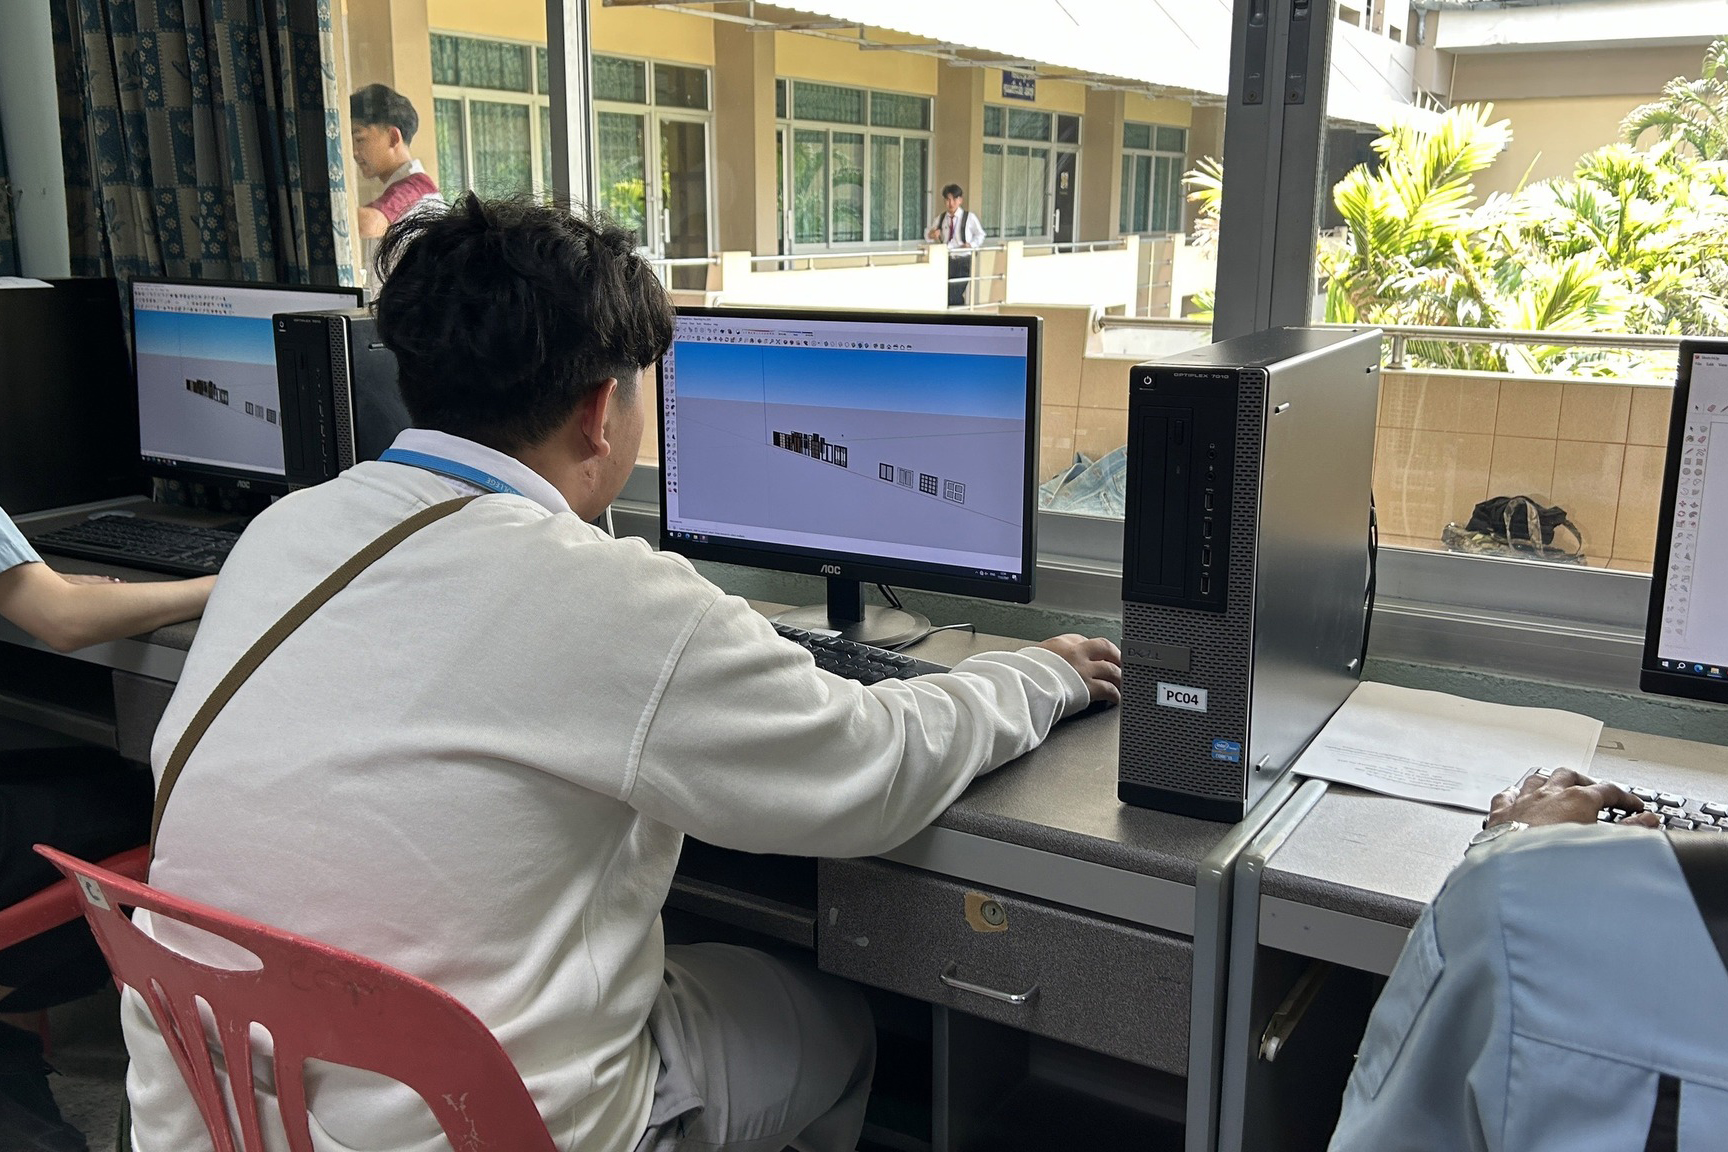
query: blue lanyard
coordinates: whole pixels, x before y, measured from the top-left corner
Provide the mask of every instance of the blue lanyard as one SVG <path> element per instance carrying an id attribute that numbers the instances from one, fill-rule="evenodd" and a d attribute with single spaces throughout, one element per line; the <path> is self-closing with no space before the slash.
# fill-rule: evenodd
<path id="1" fill-rule="evenodd" d="M 520 491 L 507 483 L 477 468 L 438 456 L 405 449 L 391 448 L 381 454 L 378 459 L 382 462 L 399 463 L 419 468 L 476 485 L 495 493 L 503 494 L 522 495 Z"/>

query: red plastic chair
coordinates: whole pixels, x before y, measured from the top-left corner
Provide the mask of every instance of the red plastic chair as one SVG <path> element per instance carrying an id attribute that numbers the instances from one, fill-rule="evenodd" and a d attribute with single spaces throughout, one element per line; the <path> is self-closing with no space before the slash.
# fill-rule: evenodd
<path id="1" fill-rule="evenodd" d="M 0 911 L 0 949 L 4 949 L 74 920 L 84 913 L 79 888 L 71 879 L 63 879 Z M 142 845 L 102 860 L 97 867 L 125 878 L 142 881 L 147 874 L 150 859 L 148 846 Z"/>
<path id="2" fill-rule="evenodd" d="M 489 1028 L 454 998 L 432 984 L 356 955 L 215 909 L 181 899 L 39 844 L 35 849 L 77 883 L 89 922 L 116 978 L 143 997 L 202 1114 L 217 1152 L 236 1152 L 228 1116 L 197 1003 L 204 1002 L 215 1021 L 241 1127 L 241 1147 L 247 1152 L 264 1152 L 252 1072 L 251 1025 L 257 1023 L 273 1037 L 277 1102 L 291 1152 L 311 1152 L 303 1064 L 310 1058 L 373 1071 L 408 1085 L 428 1104 L 453 1147 L 464 1152 L 555 1152 L 555 1145 L 519 1074 Z M 232 970 L 208 966 L 168 949 L 134 926 L 127 913 L 138 907 L 226 939 L 259 959 L 261 969 Z"/>

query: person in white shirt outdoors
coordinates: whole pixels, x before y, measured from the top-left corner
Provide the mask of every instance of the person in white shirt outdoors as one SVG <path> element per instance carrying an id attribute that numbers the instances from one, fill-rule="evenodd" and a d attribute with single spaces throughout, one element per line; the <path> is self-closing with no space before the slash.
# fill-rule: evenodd
<path id="1" fill-rule="evenodd" d="M 1717 941 L 1699 912 L 1708 899 L 1728 908 L 1728 832 L 1654 831 L 1655 816 L 1624 789 L 1561 770 L 1534 775 L 1495 800 L 1488 822 L 1415 929 L 1370 1019 L 1330 1148 L 1334 1152 L 1587 1152 L 1617 1150 L 1700 1152 L 1728 1145 L 1728 981 L 1728 935 Z M 1687 858 L 1700 849 L 1717 857 L 1709 880 L 1686 873 Z M 1611 827 L 1591 827 L 1604 807 L 1633 813 Z"/>
<path id="2" fill-rule="evenodd" d="M 150 775 L 107 750 L 81 746 L 7 747 L 0 743 L 0 907 L 10 906 L 61 878 L 31 847 L 41 841 L 89 859 L 98 859 L 143 844 L 148 832 L 152 792 Z M 42 561 L 4 511 L 0 509 L 0 616 L 61 653 L 147 631 L 200 615 L 214 578 L 132 584 L 101 577 L 57 573 Z M 103 958 L 83 919 L 0 951 L 0 1014 L 31 1013 L 93 993 L 108 979 Z M 41 1040 L 31 1031 L 0 1022 L 0 1149 L 82 1150 L 84 1137 L 62 1121 L 49 1087 Z"/>
<path id="3" fill-rule="evenodd" d="M 526 202 L 485 202 L 468 194 L 443 215 L 423 214 L 390 229 L 379 254 L 388 275 L 376 305 L 380 339 L 395 353 L 411 427 L 382 458 L 277 502 L 254 521 L 231 554 L 152 749 L 157 772 L 218 680 L 288 608 L 353 554 L 409 517 L 463 495 L 483 495 L 409 538 L 322 606 L 241 687 L 193 751 L 161 818 L 152 884 L 373 958 L 439 984 L 481 1016 L 513 1059 L 559 1147 L 594 1152 L 709 1150 L 852 1152 L 873 1078 L 874 1030 L 860 992 L 801 961 L 717 943 L 666 947 L 659 916 L 686 833 L 725 848 L 762 853 L 861 857 L 891 849 L 933 821 L 974 779 L 1038 745 L 1061 718 L 1120 694 L 1120 654 L 1109 640 L 1062 636 L 1019 651 L 972 656 L 947 673 L 867 686 L 822 672 L 743 600 L 723 593 L 682 558 L 592 527 L 631 474 L 646 421 L 643 370 L 670 346 L 669 299 L 627 231 L 604 219 Z M 310 1071 L 312 1128 L 325 1149 L 407 1150 L 441 1146 L 432 1117 L 407 1088 L 339 1068 Z M 209 1149 L 200 1118 L 147 1009 L 128 992 L 122 1014 L 132 1061 L 128 1084 L 138 1152 Z"/>
<path id="4" fill-rule="evenodd" d="M 356 167 L 362 176 L 383 181 L 385 188 L 379 196 L 358 209 L 357 232 L 362 239 L 380 238 L 389 226 L 408 213 L 430 205 L 441 209 L 445 206 L 438 187 L 419 160 L 413 157 L 409 148 L 420 124 L 417 113 L 409 99 L 383 84 L 371 84 L 353 93 L 350 99 L 351 139 Z"/>
<path id="5" fill-rule="evenodd" d="M 951 307 L 965 305 L 973 269 L 974 251 L 983 245 L 986 235 L 981 220 L 963 207 L 964 193 L 960 185 L 951 183 L 942 189 L 946 209 L 927 231 L 927 239 L 945 244 L 949 251 L 949 286 L 948 303 Z"/>

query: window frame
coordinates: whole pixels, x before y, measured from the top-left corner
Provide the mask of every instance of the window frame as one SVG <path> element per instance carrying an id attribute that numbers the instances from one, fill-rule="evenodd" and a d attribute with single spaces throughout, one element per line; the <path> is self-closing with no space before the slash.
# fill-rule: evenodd
<path id="1" fill-rule="evenodd" d="M 786 152 L 776 174 L 782 196 L 783 256 L 831 253 L 902 251 L 925 246 L 923 231 L 933 217 L 934 97 L 925 94 L 856 86 L 790 76 L 777 76 L 775 130 L 785 134 Z M 896 139 L 902 163 L 908 138 L 923 141 L 922 211 L 917 235 L 908 237 L 900 182 L 896 182 L 896 214 L 900 219 L 900 237 L 883 240 L 873 239 L 875 159 L 874 141 L 878 139 Z M 824 132 L 826 197 L 823 241 L 797 240 L 794 173 L 796 136 L 800 132 Z M 835 195 L 833 153 L 835 132 L 862 135 L 862 240 L 835 241 L 834 236 Z M 864 99 L 864 116 L 860 123 L 798 118 L 796 86 L 801 82 L 862 92 Z M 931 128 L 916 129 L 874 125 L 872 115 L 874 98 L 879 95 L 923 101 Z M 786 113 L 780 116 L 779 95 L 784 92 Z"/>
<path id="2" fill-rule="evenodd" d="M 1379 587 L 1370 655 L 1378 661 L 1457 666 L 1627 692 L 1636 690 L 1651 579 L 1640 573 L 1386 547 L 1379 554 Z M 1039 511 L 1038 607 L 1115 618 L 1120 614 L 1121 522 Z M 659 465 L 637 464 L 616 506 L 619 531 L 658 540 Z M 791 132 L 791 118 L 775 116 L 776 129 Z M 586 111 L 592 125 L 593 102 Z"/>
<path id="3" fill-rule="evenodd" d="M 430 35 L 513 46 L 522 49 L 525 57 L 529 91 L 520 91 L 435 83 L 432 87 L 433 100 L 458 101 L 461 109 L 465 191 L 472 188 L 475 175 L 474 139 L 472 128 L 472 101 L 529 107 L 530 195 L 538 199 L 550 194 L 552 183 L 541 148 L 542 133 L 550 134 L 550 83 L 541 91 L 535 49 L 544 49 L 548 46 L 535 42 L 449 31 L 433 28 Z M 436 142 L 436 106 L 434 102 L 432 126 Z M 448 201 L 452 193 L 440 183 L 440 191 Z"/>
<path id="4" fill-rule="evenodd" d="M 606 112 L 643 117 L 644 231 L 640 252 L 663 255 L 666 240 L 658 213 L 663 206 L 658 204 L 659 156 L 658 125 L 662 118 L 702 123 L 707 157 L 704 186 L 711 249 L 717 251 L 714 235 L 717 225 L 714 153 L 715 143 L 715 87 L 713 66 L 655 57 L 606 52 L 590 55 L 642 64 L 644 71 L 644 99 L 642 103 L 592 97 L 587 115 L 596 185 L 598 181 L 599 116 Z M 701 72 L 705 78 L 706 108 L 693 108 L 655 103 L 656 66 L 662 64 Z"/>
<path id="5" fill-rule="evenodd" d="M 1079 153 L 1082 145 L 1059 143 L 1058 116 L 1072 115 L 1081 121 L 1080 132 L 1084 134 L 1084 116 L 1040 107 L 1028 108 L 986 102 L 981 131 L 987 173 L 992 147 L 1000 158 L 995 188 L 991 189 L 989 175 L 985 176 L 986 185 L 978 199 L 979 215 L 989 237 L 1000 243 L 1015 241 L 1036 246 L 1055 243 L 1054 201 L 1058 154 L 1065 152 Z M 1009 197 L 1010 148 L 1041 149 L 1045 154 L 1044 186 L 1042 191 L 1043 207 L 1040 231 L 1011 236 L 1004 223 Z M 1049 131 L 1047 138 L 1037 139 L 1013 136 L 1010 126 L 1014 113 L 1041 115 L 1046 119 Z M 989 135 L 989 114 L 991 110 L 1001 111 L 1001 133 Z M 995 204 L 998 215 L 994 221 L 990 217 L 986 207 Z"/>
<path id="6" fill-rule="evenodd" d="M 1185 230 L 1184 197 L 1181 192 L 1181 176 L 1187 165 L 1187 146 L 1191 127 L 1146 121 L 1124 121 L 1121 151 L 1120 208 L 1117 221 L 1118 235 L 1160 236 L 1182 234 Z M 1133 218 L 1133 207 L 1131 203 L 1131 172 L 1144 159 L 1148 175 L 1147 224 L 1168 222 L 1170 212 L 1174 212 L 1175 226 L 1137 229 L 1126 226 Z M 1174 194 L 1166 204 L 1167 211 L 1162 222 L 1155 217 L 1158 204 L 1157 168 L 1159 159 L 1171 161 L 1174 172 Z M 1179 152 L 1157 148 L 1157 138 L 1160 128 L 1183 132 L 1183 150 Z M 1128 145 L 1125 137 L 1131 127 L 1146 127 L 1151 146 L 1146 148 Z"/>

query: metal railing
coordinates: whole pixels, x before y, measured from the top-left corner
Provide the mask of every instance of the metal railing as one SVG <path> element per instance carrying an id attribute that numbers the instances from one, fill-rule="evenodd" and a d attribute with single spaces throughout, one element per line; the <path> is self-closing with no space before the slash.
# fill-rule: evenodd
<path id="1" fill-rule="evenodd" d="M 1411 340 L 1434 340 L 1455 343 L 1509 344 L 1548 347 L 1659 351 L 1677 350 L 1683 337 L 1663 334 L 1575 332 L 1481 328 L 1462 326 L 1380 325 L 1346 324 L 1319 322 L 1312 327 L 1344 329 L 1379 327 L 1386 334 L 1388 350 L 1386 368 L 1405 369 Z M 1137 328 L 1200 331 L 1210 331 L 1211 322 L 1157 317 L 1132 317 L 1100 315 L 1094 323 L 1097 331 L 1115 328 Z"/>

